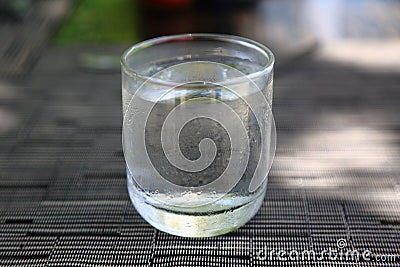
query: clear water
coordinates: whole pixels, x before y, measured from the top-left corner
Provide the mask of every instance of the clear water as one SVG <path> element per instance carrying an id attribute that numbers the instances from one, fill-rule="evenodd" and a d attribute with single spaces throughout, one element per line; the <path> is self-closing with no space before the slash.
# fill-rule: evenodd
<path id="1" fill-rule="evenodd" d="M 136 209 L 144 219 L 159 230 L 175 235 L 189 237 L 203 237 L 214 236 L 228 233 L 242 226 L 250 220 L 257 212 L 263 202 L 266 186 L 266 182 L 254 193 L 250 195 L 244 195 L 230 192 L 215 202 L 211 204 L 190 208 L 180 208 L 163 204 L 153 198 L 152 195 L 157 194 L 160 198 L 170 199 L 172 195 L 159 193 L 153 193 L 149 194 L 139 189 L 135 183 L 129 171 L 128 172 L 128 189 L 130 197 Z M 186 196 L 175 196 L 176 203 L 186 203 L 191 196 L 191 193 Z M 212 193 L 206 192 L 196 196 L 199 198 L 206 197 Z"/>
<path id="2" fill-rule="evenodd" d="M 123 107 L 124 113 L 135 112 L 142 110 L 144 106 L 150 103 L 156 103 L 148 117 L 146 124 L 146 149 L 153 165 L 162 176 L 171 183 L 193 189 L 182 192 L 171 191 L 156 182 L 151 188 L 142 189 L 133 177 L 150 180 L 155 178 L 149 176 L 145 166 L 135 165 L 135 168 L 127 168 L 128 190 L 134 206 L 144 219 L 157 228 L 163 231 L 180 236 L 200 237 L 220 235 L 231 231 L 243 225 L 256 213 L 260 206 L 266 189 L 266 180 L 254 191 L 249 191 L 249 184 L 255 169 L 260 151 L 260 131 L 248 106 L 232 92 L 221 87 L 207 88 L 192 83 L 189 87 L 183 86 L 167 93 L 160 98 L 159 91 L 169 89 L 153 84 L 137 95 L 139 99 L 134 107 L 129 105 L 132 95 L 143 81 L 127 76 L 123 82 Z M 197 120 L 184 126 L 180 134 L 179 148 L 185 157 L 191 160 L 199 158 L 199 142 L 206 137 L 212 139 L 217 149 L 214 161 L 205 169 L 199 172 L 187 172 L 173 166 L 165 156 L 160 138 L 162 127 L 167 115 L 178 105 L 188 99 L 197 99 L 193 104 L 186 107 L 188 112 L 192 112 L 194 108 L 207 109 L 213 109 L 214 102 L 209 101 L 214 98 L 226 103 L 237 113 L 242 121 L 249 140 L 250 148 L 249 163 L 240 180 L 228 193 L 220 191 L 209 190 L 201 191 L 195 189 L 211 183 L 217 179 L 227 167 L 232 154 L 238 151 L 231 151 L 229 135 L 220 124 L 207 120 Z M 206 80 L 210 82 L 219 82 L 233 77 L 237 77 L 237 73 L 220 65 L 212 66 L 199 63 L 194 63 L 189 66 L 175 67 L 169 71 L 165 71 L 159 74 L 156 78 L 177 82 L 185 82 L 193 80 Z M 262 90 L 269 102 L 272 100 L 272 79 L 265 78 L 255 82 Z M 247 74 L 257 71 L 260 67 L 245 61 L 235 65 L 229 62 L 223 62 Z M 146 75 L 151 75 L 165 68 L 165 64 L 145 66 L 143 71 Z M 125 156 L 129 153 L 136 157 L 141 157 L 144 151 L 135 151 L 124 148 Z M 237 90 L 247 90 L 245 81 Z M 229 126 L 234 121 L 226 120 L 224 124 Z M 180 62 L 169 62 L 168 67 Z M 251 98 L 252 94 L 250 89 L 246 94 Z"/>

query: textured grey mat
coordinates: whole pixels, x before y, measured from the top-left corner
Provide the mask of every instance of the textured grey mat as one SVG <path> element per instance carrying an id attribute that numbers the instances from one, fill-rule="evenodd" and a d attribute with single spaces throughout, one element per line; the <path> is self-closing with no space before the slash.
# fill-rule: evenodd
<path id="1" fill-rule="evenodd" d="M 0 266 L 400 266 L 400 259 L 377 262 L 373 255 L 366 259 L 360 255 L 359 262 L 351 259 L 338 259 L 294 260 L 278 258 L 278 251 L 321 251 L 346 245 L 343 250 L 369 251 L 378 255 L 400 254 L 400 193 L 399 164 L 400 126 L 400 75 L 395 73 L 367 71 L 326 62 L 313 58 L 294 68 L 276 73 L 274 103 L 274 109 L 278 130 L 278 144 L 277 155 L 270 175 L 267 194 L 261 210 L 247 225 L 232 233 L 218 237 L 199 239 L 180 238 L 157 231 L 139 216 L 131 204 L 127 193 L 121 142 L 120 73 L 93 73 L 81 71 L 75 64 L 79 49 L 53 49 L 44 56 L 26 84 L 15 85 L 0 83 Z"/>

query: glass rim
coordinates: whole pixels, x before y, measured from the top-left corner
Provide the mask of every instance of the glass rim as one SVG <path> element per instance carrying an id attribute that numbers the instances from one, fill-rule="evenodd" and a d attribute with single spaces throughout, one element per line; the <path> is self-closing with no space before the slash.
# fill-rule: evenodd
<path id="1" fill-rule="evenodd" d="M 127 61 L 128 57 L 133 54 L 149 47 L 170 42 L 187 42 L 197 40 L 222 41 L 228 43 L 233 43 L 252 48 L 257 50 L 264 54 L 268 60 L 266 64 L 262 66 L 261 70 L 247 74 L 243 77 L 236 77 L 218 82 L 219 85 L 224 85 L 240 83 L 243 79 L 248 80 L 253 80 L 266 74 L 272 71 L 275 61 L 274 55 L 270 49 L 264 45 L 248 38 L 233 35 L 223 34 L 193 33 L 184 34 L 170 35 L 153 38 L 140 42 L 132 46 L 125 50 L 120 58 L 120 62 L 122 67 L 122 71 L 132 77 L 145 81 L 150 81 L 156 84 L 171 86 L 182 85 L 178 82 L 164 80 L 141 74 L 128 66 Z"/>

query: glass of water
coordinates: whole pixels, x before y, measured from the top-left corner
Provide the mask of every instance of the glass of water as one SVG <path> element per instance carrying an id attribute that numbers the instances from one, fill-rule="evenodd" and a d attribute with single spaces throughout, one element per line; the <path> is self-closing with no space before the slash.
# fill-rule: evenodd
<path id="1" fill-rule="evenodd" d="M 186 34 L 158 38 L 142 42 L 128 49 L 122 56 L 123 143 L 129 195 L 136 209 L 144 219 L 159 230 L 179 236 L 200 237 L 220 235 L 234 230 L 243 225 L 255 215 L 262 203 L 266 190 L 267 178 L 275 152 L 276 136 L 274 120 L 271 111 L 274 56 L 268 48 L 254 41 L 236 36 L 208 34 Z"/>

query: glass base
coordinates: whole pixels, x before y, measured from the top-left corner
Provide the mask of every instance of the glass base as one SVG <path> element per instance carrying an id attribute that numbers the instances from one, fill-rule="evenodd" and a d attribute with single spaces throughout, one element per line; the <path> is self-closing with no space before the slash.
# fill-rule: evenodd
<path id="1" fill-rule="evenodd" d="M 249 221 L 257 212 L 262 204 L 266 189 L 266 182 L 250 197 L 240 197 L 232 194 L 228 194 L 212 204 L 183 210 L 158 202 L 137 188 L 128 174 L 128 191 L 133 204 L 140 215 L 149 223 L 156 228 L 164 232 L 178 236 L 189 237 L 207 237 L 225 234 L 235 230 Z"/>

